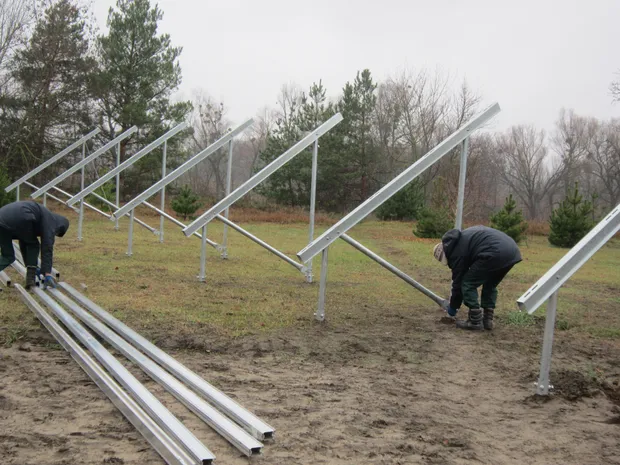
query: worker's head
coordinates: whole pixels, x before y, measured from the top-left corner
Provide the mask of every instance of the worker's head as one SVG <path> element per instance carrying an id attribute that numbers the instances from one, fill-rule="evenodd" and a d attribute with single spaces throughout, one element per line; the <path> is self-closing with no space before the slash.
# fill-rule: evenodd
<path id="1" fill-rule="evenodd" d="M 63 237 L 66 233 L 69 228 L 69 220 L 63 216 L 53 213 L 52 214 L 54 217 L 56 225 L 56 236 L 61 237 Z"/>
<path id="2" fill-rule="evenodd" d="M 448 266 L 448 261 L 443 249 L 443 245 L 440 241 L 434 248 L 433 252 L 434 258 L 444 265 Z"/>

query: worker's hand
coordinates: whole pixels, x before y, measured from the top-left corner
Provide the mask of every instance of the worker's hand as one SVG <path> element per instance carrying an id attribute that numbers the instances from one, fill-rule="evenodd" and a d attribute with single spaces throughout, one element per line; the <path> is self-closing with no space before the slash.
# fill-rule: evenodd
<path id="1" fill-rule="evenodd" d="M 57 287 L 56 282 L 53 276 L 51 275 L 46 275 L 44 279 L 43 285 L 43 289 L 45 290 L 49 287 L 51 288 L 55 288 Z"/>

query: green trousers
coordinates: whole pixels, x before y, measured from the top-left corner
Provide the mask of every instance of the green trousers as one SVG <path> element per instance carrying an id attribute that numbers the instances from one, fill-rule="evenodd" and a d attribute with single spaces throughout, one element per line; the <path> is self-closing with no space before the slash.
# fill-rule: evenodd
<path id="1" fill-rule="evenodd" d="M 481 308 L 488 309 L 495 309 L 498 294 L 497 287 L 508 273 L 512 269 L 513 265 L 501 269 L 490 271 L 473 267 L 467 271 L 462 281 L 463 302 L 466 307 L 470 309 L 477 309 Z M 482 285 L 481 299 L 480 303 L 477 289 Z"/>
<path id="2" fill-rule="evenodd" d="M 0 228 L 0 272 L 12 264 L 15 260 L 15 253 L 11 233 Z M 37 243 L 26 243 L 19 241 L 20 249 L 26 266 L 37 266 L 40 249 L 40 245 Z"/>

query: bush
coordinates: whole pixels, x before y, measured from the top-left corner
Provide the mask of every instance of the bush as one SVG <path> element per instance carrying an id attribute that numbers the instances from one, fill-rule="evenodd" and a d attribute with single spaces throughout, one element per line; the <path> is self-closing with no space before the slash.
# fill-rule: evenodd
<path id="1" fill-rule="evenodd" d="M 423 208 L 424 202 L 424 195 L 418 181 L 415 180 L 401 190 L 380 206 L 376 211 L 376 216 L 382 220 L 413 220 L 418 218 L 420 212 Z"/>
<path id="2" fill-rule="evenodd" d="M 524 220 L 521 210 L 516 211 L 516 202 L 510 194 L 501 210 L 490 216 L 490 226 L 507 234 L 517 243 L 521 241 L 523 235 L 529 226 Z"/>
<path id="3" fill-rule="evenodd" d="M 96 189 L 93 193 L 88 195 L 85 200 L 88 203 L 104 211 L 111 212 L 113 210 L 111 206 L 100 198 L 95 195 L 96 194 L 110 202 L 115 203 L 116 199 L 115 193 L 116 193 L 115 181 L 109 181 Z"/>
<path id="4" fill-rule="evenodd" d="M 186 185 L 180 190 L 179 195 L 172 200 L 171 205 L 172 209 L 185 220 L 196 212 L 201 205 L 199 202 L 199 197 L 192 191 L 190 187 Z"/>
<path id="5" fill-rule="evenodd" d="M 421 238 L 441 238 L 448 231 L 454 228 L 454 220 L 449 212 L 446 209 L 432 210 L 425 207 L 420 213 L 418 221 L 413 231 L 415 235 Z"/>
<path id="6" fill-rule="evenodd" d="M 6 187 L 11 184 L 11 182 L 4 168 L 0 167 L 0 208 L 5 205 L 6 205 L 15 201 L 15 191 L 8 193 L 4 191 Z"/>
<path id="7" fill-rule="evenodd" d="M 583 196 L 579 194 L 577 182 L 574 191 L 566 197 L 559 207 L 552 212 L 550 223 L 550 234 L 548 239 L 551 244 L 560 247 L 570 248 L 577 244 L 590 230 L 594 226 L 592 201 L 583 200 Z"/>

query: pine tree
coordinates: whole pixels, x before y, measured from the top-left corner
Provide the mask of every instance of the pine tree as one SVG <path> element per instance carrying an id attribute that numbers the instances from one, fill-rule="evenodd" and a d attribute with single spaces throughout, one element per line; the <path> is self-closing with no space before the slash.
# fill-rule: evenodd
<path id="1" fill-rule="evenodd" d="M 516 203 L 511 194 L 506 199 L 505 203 L 502 209 L 490 217 L 490 226 L 507 234 L 518 243 L 520 242 L 524 233 L 527 229 L 528 225 L 524 220 L 523 215 L 521 210 L 516 211 Z"/>
<path id="2" fill-rule="evenodd" d="M 593 209 L 592 202 L 583 199 L 583 196 L 579 192 L 577 183 L 575 183 L 575 188 L 552 213 L 550 221 L 551 231 L 548 239 L 551 244 L 560 247 L 570 248 L 577 244 L 590 230 L 594 225 L 592 214 Z"/>
<path id="3" fill-rule="evenodd" d="M 424 196 L 422 187 L 420 182 L 416 179 L 390 198 L 376 210 L 376 216 L 382 220 L 413 220 L 418 218 L 424 207 Z"/>
<path id="4" fill-rule="evenodd" d="M 180 191 L 178 195 L 172 200 L 171 205 L 172 209 L 185 220 L 196 212 L 201 205 L 199 202 L 199 197 L 192 191 L 190 187 L 186 185 Z"/>
<path id="5" fill-rule="evenodd" d="M 101 111 L 99 117 L 106 137 L 111 139 L 135 125 L 139 128 L 138 135 L 130 139 L 138 146 L 144 146 L 163 134 L 173 126 L 183 121 L 192 108 L 190 101 L 171 103 L 170 99 L 181 83 L 181 69 L 178 61 L 182 47 L 173 47 L 169 34 L 158 34 L 158 24 L 164 15 L 157 5 L 152 8 L 149 0 L 117 0 L 116 9 L 110 8 L 107 21 L 109 30 L 107 35 L 98 37 L 100 69 L 95 82 L 95 89 Z M 129 190 L 138 190 L 155 181 L 161 171 L 161 159 L 146 157 L 133 166 L 125 178 Z M 168 141 L 168 158 L 171 162 L 180 157 L 183 138 L 178 136 Z M 121 160 L 127 159 L 127 147 L 131 140 L 126 140 L 121 143 Z"/>
<path id="6" fill-rule="evenodd" d="M 413 231 L 415 235 L 421 238 L 440 238 L 448 231 L 454 228 L 454 220 L 451 216 L 449 211 L 445 209 L 436 210 L 428 208 L 424 208 L 419 214 L 419 218 Z"/>

